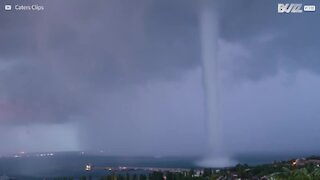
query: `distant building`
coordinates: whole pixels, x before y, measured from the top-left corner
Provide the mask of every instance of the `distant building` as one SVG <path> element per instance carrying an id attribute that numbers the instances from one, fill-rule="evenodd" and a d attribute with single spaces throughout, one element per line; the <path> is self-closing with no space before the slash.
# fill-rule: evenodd
<path id="1" fill-rule="evenodd" d="M 196 170 L 195 170 L 193 175 L 192 173 L 192 177 L 201 177 L 203 174 L 204 173 L 203 170 L 198 170 L 200 169 Z"/>
<path id="2" fill-rule="evenodd" d="M 92 166 L 89 164 L 88 163 L 85 167 L 86 172 L 87 171 L 91 171 L 92 170 Z M 0 178 L 0 180 L 1 180 L 1 179 Z"/>
<path id="3" fill-rule="evenodd" d="M 312 160 L 307 160 L 303 158 L 299 159 L 297 159 L 294 161 L 292 163 L 293 166 L 301 166 L 310 165 L 314 165 L 319 166 L 320 164 L 320 160 L 310 159 Z"/>

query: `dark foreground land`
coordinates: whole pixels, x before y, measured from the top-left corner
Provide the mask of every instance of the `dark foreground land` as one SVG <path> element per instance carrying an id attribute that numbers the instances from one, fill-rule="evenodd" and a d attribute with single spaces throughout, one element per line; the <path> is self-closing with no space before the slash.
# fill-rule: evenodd
<path id="1" fill-rule="evenodd" d="M 282 161 L 276 161 L 272 163 L 247 164 L 241 163 L 233 167 L 223 168 L 203 168 L 192 165 L 196 159 L 156 157 L 152 158 L 148 157 L 111 157 L 96 155 L 88 155 L 76 152 L 77 153 L 69 153 L 25 154 L 21 154 L 8 157 L 0 157 L 0 180 L 18 179 L 19 180 L 104 180 L 187 180 L 240 179 L 288 179 L 297 180 L 320 179 L 320 157 L 314 156 L 306 158 L 294 159 Z M 239 161 L 242 162 L 250 162 L 248 161 Z"/>
<path id="2" fill-rule="evenodd" d="M 268 164 L 250 166 L 246 164 L 237 164 L 236 166 L 227 168 L 194 168 L 189 169 L 175 168 L 152 168 L 116 167 L 118 168 L 106 167 L 105 170 L 110 172 L 109 174 L 98 178 L 90 176 L 90 171 L 94 171 L 94 167 L 86 166 L 88 174 L 87 176 L 83 176 L 79 178 L 66 177 L 62 178 L 55 178 L 58 180 L 70 179 L 71 180 L 75 179 L 88 180 L 94 179 L 105 180 L 217 180 L 236 180 L 245 179 L 268 180 L 283 180 L 287 179 L 292 180 L 314 180 L 312 179 L 320 180 L 320 157 L 313 156 L 311 157 L 298 159 L 294 159 L 286 161 L 275 162 Z"/>

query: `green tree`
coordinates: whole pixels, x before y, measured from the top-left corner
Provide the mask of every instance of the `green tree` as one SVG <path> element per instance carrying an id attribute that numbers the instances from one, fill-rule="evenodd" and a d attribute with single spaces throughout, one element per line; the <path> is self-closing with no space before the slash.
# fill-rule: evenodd
<path id="1" fill-rule="evenodd" d="M 315 179 L 320 179 L 320 168 L 315 168 L 311 174 L 314 180 Z"/>

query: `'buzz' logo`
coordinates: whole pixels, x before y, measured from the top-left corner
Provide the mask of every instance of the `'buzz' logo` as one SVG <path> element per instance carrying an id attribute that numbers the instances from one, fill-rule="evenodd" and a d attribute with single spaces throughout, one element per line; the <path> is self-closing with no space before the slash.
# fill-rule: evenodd
<path id="1" fill-rule="evenodd" d="M 302 8 L 302 4 L 298 4 L 290 3 L 292 4 L 286 3 L 288 4 L 283 4 L 279 3 L 278 6 L 278 13 L 301 13 L 303 12 Z"/>

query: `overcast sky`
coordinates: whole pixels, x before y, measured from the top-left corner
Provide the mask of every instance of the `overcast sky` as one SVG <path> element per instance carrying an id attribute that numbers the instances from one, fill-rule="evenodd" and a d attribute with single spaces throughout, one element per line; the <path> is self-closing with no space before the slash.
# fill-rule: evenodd
<path id="1" fill-rule="evenodd" d="M 38 1 L 46 9 L 41 12 L 6 12 L 1 8 L 0 17 L 0 153 L 28 151 L 102 150 L 110 154 L 141 155 L 202 155 L 205 141 L 204 98 L 202 78 L 199 15 L 201 1 L 191 0 L 151 0 L 61 1 Z M 229 0 L 215 3 L 219 8 L 219 31 L 218 48 L 220 105 L 223 127 L 223 136 L 226 150 L 230 155 L 247 152 L 303 152 L 320 151 L 320 146 L 316 144 L 320 139 L 319 129 L 320 125 L 320 67 L 319 12 L 296 14 L 277 14 L 277 3 L 286 2 L 249 0 L 233 1 Z M 320 5 L 319 1 L 302 1 L 306 4 Z M 37 1 L 19 1 L 19 4 L 27 5 Z M 3 8 L 4 0 L 0 4 Z"/>

